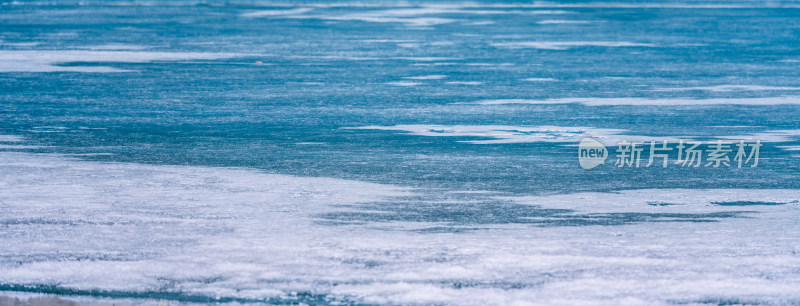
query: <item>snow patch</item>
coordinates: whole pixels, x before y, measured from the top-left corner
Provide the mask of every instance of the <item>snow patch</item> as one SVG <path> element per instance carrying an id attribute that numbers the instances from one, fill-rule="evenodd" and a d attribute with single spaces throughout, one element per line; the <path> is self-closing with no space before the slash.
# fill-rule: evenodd
<path id="1" fill-rule="evenodd" d="M 800 299 L 797 246 L 800 242 L 800 228 L 797 224 L 799 190 L 738 189 L 710 190 L 655 189 L 539 196 L 497 197 L 524 205 L 564 209 L 562 216 L 591 218 L 613 214 L 647 214 L 663 219 L 673 215 L 698 214 L 699 221 L 709 214 L 748 211 L 746 218 L 719 218 L 704 222 L 634 222 L 626 225 L 542 226 L 531 224 L 488 224 L 475 231 L 421 233 L 415 230 L 432 224 L 411 222 L 322 225 L 317 215 L 347 207 L 358 210 L 357 202 L 386 201 L 388 197 L 409 195 L 407 188 L 348 180 L 278 175 L 243 169 L 86 162 L 55 155 L 0 152 L 0 196 L 3 233 L 0 237 L 0 283 L 57 285 L 61 288 L 88 290 L 151 291 L 219 297 L 263 298 L 288 296 L 292 292 L 310 292 L 360 303 L 497 305 L 504 304 L 665 304 L 677 301 L 697 303 L 710 299 L 749 301 L 767 304 L 789 304 Z M 713 202 L 768 201 L 785 204 L 732 207 Z"/>
<path id="2" fill-rule="evenodd" d="M 151 52 L 129 51 L 108 51 L 50 50 L 32 51 L 0 50 L 0 72 L 95 72 L 99 73 L 108 72 L 125 72 L 126 70 L 103 66 L 59 66 L 58 64 L 78 62 L 96 63 L 105 62 L 142 63 L 156 61 L 208 60 L 233 57 L 238 56 L 234 54 L 218 53 L 176 52 Z"/>

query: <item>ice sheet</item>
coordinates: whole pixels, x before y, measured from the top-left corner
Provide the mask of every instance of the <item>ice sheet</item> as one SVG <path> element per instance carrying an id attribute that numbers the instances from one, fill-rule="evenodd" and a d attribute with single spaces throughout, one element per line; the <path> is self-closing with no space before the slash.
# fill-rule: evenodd
<path id="1" fill-rule="evenodd" d="M 0 152 L 0 198 L 3 230 L 0 236 L 0 284 L 49 286 L 98 294 L 115 291 L 119 295 L 153 292 L 172 293 L 171 298 L 203 296 L 246 299 L 291 298 L 292 292 L 352 302 L 486 305 L 515 304 L 637 303 L 644 304 L 734 302 L 785 304 L 799 302 L 800 270 L 800 227 L 795 219 L 800 210 L 798 190 L 704 190 L 658 189 L 497 198 L 546 209 L 570 209 L 560 216 L 592 218 L 646 214 L 650 217 L 623 225 L 547 226 L 507 223 L 482 225 L 478 230 L 459 232 L 419 232 L 420 228 L 452 225 L 417 222 L 361 222 L 332 225 L 319 222 L 319 213 L 341 210 L 359 211 L 359 203 L 410 195 L 406 188 L 337 179 L 284 176 L 239 169 L 86 162 L 55 155 Z"/>

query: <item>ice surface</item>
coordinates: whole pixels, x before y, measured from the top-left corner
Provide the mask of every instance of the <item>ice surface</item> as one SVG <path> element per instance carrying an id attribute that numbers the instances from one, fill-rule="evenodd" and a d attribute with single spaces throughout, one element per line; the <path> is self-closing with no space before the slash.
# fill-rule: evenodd
<path id="1" fill-rule="evenodd" d="M 358 129 L 377 130 L 400 131 L 419 136 L 440 137 L 465 137 L 492 138 L 488 140 L 464 140 L 458 141 L 473 144 L 497 144 L 542 142 L 557 143 L 575 143 L 588 136 L 596 138 L 605 145 L 617 145 L 620 141 L 635 142 L 664 142 L 677 143 L 681 141 L 693 141 L 707 144 L 722 140 L 734 143 L 741 141 L 753 142 L 757 140 L 763 143 L 778 142 L 790 142 L 800 139 L 800 130 L 774 130 L 738 135 L 729 135 L 695 136 L 690 135 L 660 136 L 637 135 L 623 134 L 630 131 L 623 129 L 609 129 L 589 127 L 539 126 L 530 126 L 460 125 L 396 125 L 394 126 L 376 126 L 350 127 L 345 129 Z"/>
<path id="2" fill-rule="evenodd" d="M 405 81 L 394 81 L 392 82 L 388 82 L 385 84 L 389 85 L 405 87 L 410 87 L 417 86 L 422 84 L 424 84 L 419 82 Z"/>
<path id="3" fill-rule="evenodd" d="M 514 42 L 492 43 L 493 46 L 511 48 L 528 48 L 554 50 L 565 50 L 577 47 L 654 47 L 654 44 L 644 43 L 639 43 L 623 41 L 533 41 L 529 42 Z"/>
<path id="4" fill-rule="evenodd" d="M 800 281 L 800 226 L 797 222 L 800 194 L 797 190 L 706 190 L 658 189 L 501 198 L 534 207 L 565 209 L 563 217 L 596 218 L 642 214 L 660 222 L 639 221 L 607 228 L 602 225 L 544 227 L 510 223 L 484 225 L 478 230 L 459 232 L 421 232 L 416 229 L 437 225 L 417 222 L 374 222 L 327 225 L 317 217 L 320 213 L 341 210 L 359 211 L 359 203 L 410 194 L 406 188 L 337 179 L 284 176 L 239 169 L 86 162 L 53 155 L 0 152 L 0 199 L 4 229 L 0 237 L 0 284 L 49 285 L 75 290 L 100 290 L 94 292 L 173 292 L 178 296 L 199 295 L 227 298 L 261 299 L 291 296 L 291 292 L 302 292 L 330 299 L 372 303 L 448 303 L 474 305 L 527 303 L 570 304 L 590 302 L 659 304 L 671 302 L 736 301 L 785 304 L 798 301 Z M 776 201 L 782 205 L 722 206 L 711 202 Z"/>
<path id="5" fill-rule="evenodd" d="M 472 81 L 449 81 L 445 83 L 447 84 L 456 85 L 482 85 L 483 83 L 484 82 Z"/>
<path id="6" fill-rule="evenodd" d="M 585 24 L 590 23 L 593 21 L 583 20 L 561 20 L 549 19 L 547 20 L 543 20 L 536 22 L 539 24 Z"/>
<path id="7" fill-rule="evenodd" d="M 46 146 L 25 145 L 14 145 L 0 144 L 0 149 L 13 150 L 19 150 L 36 149 L 45 148 Z"/>
<path id="8" fill-rule="evenodd" d="M 680 91 L 697 90 L 717 92 L 744 91 L 795 91 L 800 90 L 800 87 L 778 86 L 770 86 L 748 85 L 718 85 L 714 86 L 685 87 L 669 88 L 657 88 L 653 91 Z"/>
<path id="9" fill-rule="evenodd" d="M 401 131 L 420 136 L 445 137 L 468 137 L 491 138 L 490 140 L 464 140 L 459 142 L 478 144 L 530 143 L 535 142 L 549 142 L 553 143 L 570 142 L 578 142 L 582 138 L 588 136 L 596 137 L 602 142 L 609 144 L 615 144 L 621 140 L 634 141 L 676 141 L 689 138 L 631 135 L 622 135 L 627 130 L 619 129 L 608 129 L 589 127 L 539 126 L 508 126 L 486 125 L 397 125 L 393 126 L 374 126 L 354 127 L 349 129 L 363 129 L 378 130 Z"/>
<path id="10" fill-rule="evenodd" d="M 590 212 L 595 214 L 632 212 L 645 213 L 706 213 L 727 211 L 714 203 L 730 201 L 732 193 L 738 201 L 781 203 L 796 207 L 791 210 L 800 210 L 800 191 L 796 190 L 776 189 L 710 189 L 638 189 L 636 190 L 623 190 L 611 193 L 602 193 L 592 192 L 557 195 L 508 198 L 518 202 L 554 209 L 568 209 L 580 213 Z M 730 211 L 741 210 L 741 207 L 728 207 Z"/>
<path id="11" fill-rule="evenodd" d="M 313 10 L 313 8 L 300 7 L 302 8 L 287 9 L 283 10 L 262 10 L 244 13 L 240 16 L 247 17 L 255 17 L 274 16 L 297 15 L 303 14 L 309 12 Z"/>
<path id="12" fill-rule="evenodd" d="M 14 135 L 4 135 L 0 134 L 0 142 L 20 142 L 24 141 L 24 138 L 20 136 Z"/>
<path id="13" fill-rule="evenodd" d="M 800 304 L 800 232 L 798 228 L 798 150 L 798 98 L 791 90 L 799 76 L 796 38 L 787 30 L 798 24 L 795 9 L 718 9 L 674 3 L 471 3 L 444 5 L 358 2 L 260 5 L 236 0 L 220 5 L 197 5 L 196 1 L 164 4 L 148 1 L 133 3 L 65 5 L 10 3 L 1 9 L 2 46 L 0 67 L 22 72 L 0 77 L 0 164 L 0 290 L 54 291 L 86 297 L 136 297 L 188 301 L 248 301 L 307 302 L 486 305 L 541 304 Z M 574 147 L 584 132 L 605 140 L 708 139 L 761 139 L 765 143 L 758 168 L 617 168 L 579 169 Z M 132 73 L 25 73 L 26 71 L 136 71 Z M 254 57 L 246 61 L 213 59 L 222 55 Z M 549 24 L 554 20 L 592 21 L 586 24 Z M 420 83 L 415 87 L 392 86 L 386 82 Z M 490 44 L 523 43 L 518 48 Z M 742 6 L 781 6 L 754 2 Z"/>
<path id="14" fill-rule="evenodd" d="M 489 105 L 518 104 L 561 104 L 578 103 L 590 106 L 636 105 L 647 106 L 647 105 L 662 106 L 678 106 L 701 105 L 770 105 L 793 104 L 800 104 L 800 97 L 794 96 L 782 96 L 780 97 L 748 98 L 721 98 L 701 99 L 643 98 L 565 98 L 538 100 L 532 99 L 493 99 L 474 102 L 474 104 Z"/>
<path id="15" fill-rule="evenodd" d="M 113 51 L 118 50 L 145 50 L 151 47 L 141 45 L 123 44 L 102 44 L 104 45 L 89 46 L 85 49 L 92 50 L 99 50 L 104 51 L 109 50 Z"/>
<path id="16" fill-rule="evenodd" d="M 522 15 L 559 14 L 570 13 L 566 11 L 550 10 L 538 10 L 530 11 L 499 9 L 475 9 L 483 6 L 443 5 L 425 5 L 420 7 L 394 8 L 379 10 L 372 10 L 363 12 L 339 14 L 333 13 L 326 13 L 314 15 L 300 15 L 309 12 L 305 8 L 301 8 L 290 10 L 261 11 L 246 13 L 243 16 L 251 17 L 281 15 L 290 18 L 298 18 L 332 20 L 341 21 L 357 21 L 381 23 L 401 23 L 411 27 L 427 27 L 457 22 L 460 19 L 445 17 L 431 17 L 428 15 L 443 15 L 447 16 L 460 15 L 496 15 L 515 14 Z"/>
<path id="17" fill-rule="evenodd" d="M 424 62 L 439 61 L 443 61 L 458 60 L 458 58 L 446 57 L 395 57 L 394 59 L 406 60 L 411 61 L 419 61 Z"/>
<path id="18" fill-rule="evenodd" d="M 744 135 L 718 136 L 718 138 L 734 140 L 759 140 L 762 142 L 790 142 L 800 138 L 800 130 L 767 130 L 769 131 L 760 132 Z"/>
<path id="19" fill-rule="evenodd" d="M 233 57 L 235 54 L 191 52 L 153 52 L 131 51 L 92 51 L 70 50 L 42 50 L 32 51 L 0 50 L 0 72 L 58 72 L 62 71 L 79 72 L 124 72 L 125 70 L 104 66 L 59 66 L 58 64 L 77 62 L 88 63 L 112 62 L 133 63 L 143 63 L 155 61 L 209 60 Z"/>
<path id="20" fill-rule="evenodd" d="M 415 76 L 403 77 L 404 79 L 419 80 L 437 80 L 447 78 L 447 76 L 445 75 L 424 75 L 422 76 Z"/>

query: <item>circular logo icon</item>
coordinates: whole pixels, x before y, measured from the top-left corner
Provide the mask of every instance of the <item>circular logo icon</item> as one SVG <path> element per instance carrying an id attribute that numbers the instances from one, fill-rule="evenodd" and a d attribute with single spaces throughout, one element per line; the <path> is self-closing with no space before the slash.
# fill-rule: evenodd
<path id="1" fill-rule="evenodd" d="M 604 163 L 608 156 L 608 150 L 603 144 L 591 137 L 584 137 L 579 144 L 578 155 L 580 167 L 586 170 L 592 169 Z"/>

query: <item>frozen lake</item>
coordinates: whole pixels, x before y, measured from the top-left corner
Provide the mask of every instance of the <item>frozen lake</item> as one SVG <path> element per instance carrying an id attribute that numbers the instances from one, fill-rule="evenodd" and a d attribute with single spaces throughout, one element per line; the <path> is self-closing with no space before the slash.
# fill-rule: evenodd
<path id="1" fill-rule="evenodd" d="M 564 2 L 560 3 L 504 2 L 360 2 L 283 4 L 266 2 L 212 3 L 142 1 L 82 3 L 0 2 L 0 296 L 52 294 L 80 302 L 140 302 L 161 299 L 177 303 L 438 304 L 800 304 L 800 40 L 800 2 Z M 675 163 L 680 142 L 697 141 L 708 151 L 716 141 L 730 141 L 729 166 L 713 167 L 706 158 L 696 167 Z M 578 165 L 578 142 L 591 135 L 609 148 L 606 163 L 588 171 Z M 624 141 L 644 143 L 642 166 L 614 165 Z M 646 167 L 652 142 L 668 142 L 669 164 Z M 739 141 L 761 150 L 739 168 L 735 157 Z"/>

